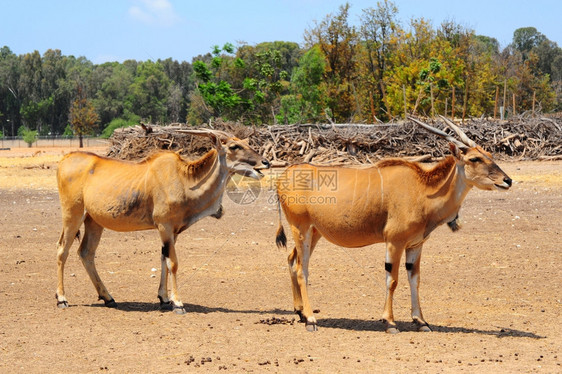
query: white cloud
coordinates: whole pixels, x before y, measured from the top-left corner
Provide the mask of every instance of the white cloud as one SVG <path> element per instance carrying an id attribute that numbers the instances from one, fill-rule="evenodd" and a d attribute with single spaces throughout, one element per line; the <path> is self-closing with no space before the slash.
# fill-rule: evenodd
<path id="1" fill-rule="evenodd" d="M 171 26 L 180 21 L 180 17 L 175 12 L 169 0 L 135 0 L 135 4 L 130 7 L 128 11 L 129 15 L 134 19 L 150 25 Z"/>

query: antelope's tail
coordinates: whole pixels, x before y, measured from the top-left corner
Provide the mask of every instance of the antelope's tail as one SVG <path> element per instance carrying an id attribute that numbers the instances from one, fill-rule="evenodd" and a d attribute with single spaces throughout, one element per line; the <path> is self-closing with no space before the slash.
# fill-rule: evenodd
<path id="1" fill-rule="evenodd" d="M 279 220 L 279 224 L 278 229 L 276 235 L 276 244 L 278 248 L 287 248 L 287 238 L 282 224 L 281 209 L 281 205 L 280 200 L 278 194 L 277 196 L 278 210 Z"/>

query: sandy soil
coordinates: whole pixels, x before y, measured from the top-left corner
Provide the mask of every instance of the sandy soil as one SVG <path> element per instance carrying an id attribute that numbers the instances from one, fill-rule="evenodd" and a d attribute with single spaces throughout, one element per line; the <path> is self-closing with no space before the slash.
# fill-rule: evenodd
<path id="1" fill-rule="evenodd" d="M 425 246 L 422 262 L 421 298 L 424 314 L 434 331 L 419 334 L 409 320 L 409 291 L 403 268 L 395 299 L 395 313 L 402 333 L 387 336 L 380 318 L 384 301 L 384 244 L 358 249 L 342 249 L 322 240 L 311 260 L 310 295 L 313 308 L 318 310 L 319 332 L 311 333 L 294 320 L 286 254 L 273 245 L 278 216 L 275 206 L 268 201 L 271 194 L 265 187 L 255 203 L 241 206 L 224 197 L 225 216 L 219 221 L 207 217 L 178 237 L 180 291 L 188 313 L 182 316 L 160 310 L 157 298 L 161 246 L 156 232 L 115 233 L 106 230 L 97 253 L 97 266 L 102 278 L 119 305 L 116 310 L 103 307 L 73 248 L 67 264 L 65 286 L 71 307 L 60 311 L 55 303 L 56 273 L 55 245 L 60 232 L 60 212 L 55 180 L 56 163 L 65 149 L 36 154 L 0 152 L 0 223 L 2 230 L 0 245 L 0 373 L 157 372 L 317 372 L 321 373 L 354 372 L 538 372 L 553 373 L 562 371 L 562 269 L 560 260 L 562 203 L 562 162 L 537 163 L 525 162 L 504 163 L 500 166 L 516 181 L 509 193 L 471 191 L 461 211 L 464 228 L 454 235 L 446 226 L 437 229 Z"/>

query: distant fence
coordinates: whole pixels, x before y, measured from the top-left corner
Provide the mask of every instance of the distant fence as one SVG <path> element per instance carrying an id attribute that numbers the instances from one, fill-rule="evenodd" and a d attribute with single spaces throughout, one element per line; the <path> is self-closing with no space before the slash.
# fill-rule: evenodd
<path id="1" fill-rule="evenodd" d="M 32 148 L 41 147 L 79 147 L 79 137 L 47 136 L 40 136 L 37 141 L 32 144 Z M 5 137 L 0 140 L 0 148 L 24 148 L 29 146 L 21 137 Z M 105 146 L 109 144 L 108 140 L 95 137 L 83 137 L 83 147 L 90 147 Z"/>

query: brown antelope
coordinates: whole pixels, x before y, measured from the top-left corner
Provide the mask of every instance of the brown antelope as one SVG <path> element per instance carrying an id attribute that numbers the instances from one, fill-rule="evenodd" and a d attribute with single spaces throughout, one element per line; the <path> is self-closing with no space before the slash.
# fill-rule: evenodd
<path id="1" fill-rule="evenodd" d="M 238 173 L 258 179 L 262 176 L 260 169 L 269 168 L 269 162 L 249 147 L 248 143 L 223 132 L 207 130 L 185 130 L 179 132 L 210 137 L 215 147 L 196 161 L 190 162 L 171 151 L 159 152 L 140 162 L 130 162 L 101 157 L 91 153 L 76 152 L 66 155 L 59 163 L 57 177 L 62 215 L 63 227 L 58 244 L 58 285 L 56 293 L 57 305 L 62 308 L 69 306 L 64 291 L 63 277 L 64 267 L 73 239 L 79 235 L 79 228 L 84 222 L 84 234 L 78 250 L 79 256 L 99 295 L 107 307 L 116 307 L 116 303 L 104 285 L 97 272 L 94 261 L 95 252 L 104 228 L 116 231 L 158 230 L 162 242 L 161 275 L 158 296 L 163 308 L 172 308 L 179 314 L 186 313 L 178 294 L 176 276 L 178 265 L 175 245 L 178 234 L 199 220 L 207 216 L 218 218 L 222 215 L 222 197 L 229 174 Z M 168 298 L 168 275 L 171 275 L 171 294 Z"/>
<path id="2" fill-rule="evenodd" d="M 435 228 L 447 222 L 453 231 L 458 229 L 457 223 L 458 212 L 465 197 L 472 187 L 487 190 L 507 190 L 513 181 L 494 163 L 491 155 L 473 142 L 453 122 L 445 121 L 462 141 L 412 118 L 416 123 L 430 131 L 449 140 L 452 154 L 431 167 L 401 159 L 385 159 L 368 168 L 354 168 L 305 165 L 295 165 L 288 168 L 277 180 L 277 193 L 279 201 L 279 227 L 276 239 L 276 245 L 286 247 L 287 241 L 281 221 L 281 207 L 291 228 L 295 245 L 288 257 L 295 311 L 306 324 L 307 330 L 315 332 L 317 323 L 312 311 L 307 292 L 308 269 L 310 258 L 318 241 L 322 237 L 337 245 L 348 248 L 361 247 L 381 242 L 386 242 L 385 268 L 386 272 L 386 297 L 383 315 L 387 333 L 398 333 L 393 314 L 393 295 L 397 285 L 400 259 L 406 252 L 406 266 L 411 292 L 411 315 L 420 331 L 431 331 L 422 314 L 419 301 L 420 259 L 423 244 Z"/>

